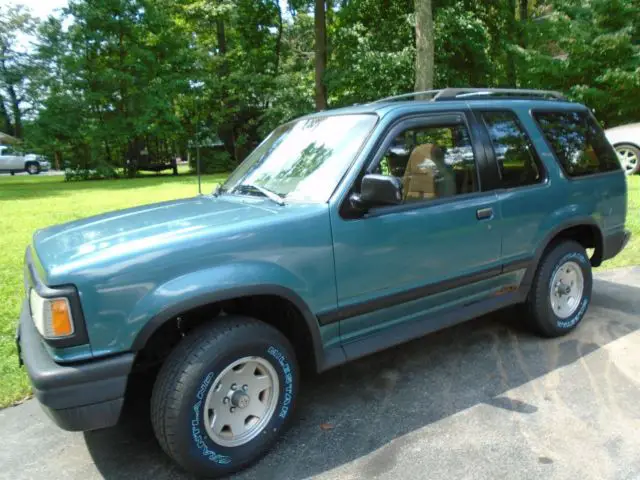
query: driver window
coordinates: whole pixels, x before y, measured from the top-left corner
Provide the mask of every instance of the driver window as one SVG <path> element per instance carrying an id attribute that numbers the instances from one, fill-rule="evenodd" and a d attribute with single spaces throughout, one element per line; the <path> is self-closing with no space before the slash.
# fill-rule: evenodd
<path id="1" fill-rule="evenodd" d="M 477 179 L 476 163 L 469 134 L 465 126 L 461 125 L 435 126 L 413 127 L 402 132 L 395 138 L 371 173 L 394 176 L 401 180 L 403 187 L 403 203 L 415 202 L 475 192 L 479 191 Z"/>

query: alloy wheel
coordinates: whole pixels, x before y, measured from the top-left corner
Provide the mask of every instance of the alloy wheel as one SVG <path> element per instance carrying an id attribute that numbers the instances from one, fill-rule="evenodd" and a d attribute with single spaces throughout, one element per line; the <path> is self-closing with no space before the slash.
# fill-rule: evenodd
<path id="1" fill-rule="evenodd" d="M 235 447 L 246 444 L 256 437 L 270 421 L 278 404 L 279 390 L 279 381 L 277 373 L 271 364 L 264 358 L 253 356 L 240 359 L 227 366 L 217 377 L 207 395 L 203 412 L 206 431 L 212 440 L 219 445 L 229 447 Z"/>
<path id="2" fill-rule="evenodd" d="M 573 315 L 578 308 L 582 299 L 584 291 L 584 276 L 581 268 L 575 261 L 568 261 L 556 270 L 550 284 L 550 296 L 552 309 L 556 316 L 562 319 L 565 319 Z"/>
<path id="3" fill-rule="evenodd" d="M 636 172 L 639 168 L 640 160 L 639 156 L 637 152 L 627 147 L 619 147 L 615 149 L 617 153 L 623 168 L 627 174 L 631 174 Z"/>

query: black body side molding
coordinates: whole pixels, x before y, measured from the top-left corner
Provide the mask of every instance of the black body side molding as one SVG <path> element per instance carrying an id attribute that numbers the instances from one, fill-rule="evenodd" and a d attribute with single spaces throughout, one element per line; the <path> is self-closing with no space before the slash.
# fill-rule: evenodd
<path id="1" fill-rule="evenodd" d="M 429 284 L 378 298 L 371 301 L 351 305 L 318 314 L 320 324 L 325 325 L 349 318 L 370 313 L 374 311 L 394 306 L 468 285 L 497 276 L 501 274 L 528 268 L 531 264 L 530 260 L 520 260 L 506 265 L 436 283 Z"/>

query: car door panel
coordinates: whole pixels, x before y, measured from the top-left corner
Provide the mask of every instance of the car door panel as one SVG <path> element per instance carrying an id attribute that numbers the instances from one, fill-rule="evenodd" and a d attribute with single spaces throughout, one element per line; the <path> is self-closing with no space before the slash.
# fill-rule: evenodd
<path id="1" fill-rule="evenodd" d="M 11 168 L 16 171 L 19 171 L 24 170 L 25 166 L 25 160 L 23 155 L 21 155 L 16 154 L 13 158 L 12 166 Z"/>
<path id="2" fill-rule="evenodd" d="M 10 149 L 3 147 L 2 151 L 0 153 L 0 169 L 3 170 L 10 170 L 13 156 Z"/>
<path id="3" fill-rule="evenodd" d="M 350 341 L 386 326 L 407 321 L 454 302 L 463 303 L 475 295 L 484 296 L 489 295 L 494 286 L 483 283 L 487 279 L 499 276 L 501 272 L 501 237 L 499 225 L 501 217 L 500 205 L 495 192 L 477 192 L 428 201 L 372 210 L 364 218 L 345 219 L 336 212 L 332 219 L 338 307 L 337 318 L 341 320 L 341 334 L 344 341 Z M 463 296 L 455 290 L 464 287 Z M 476 158 L 483 153 L 475 152 Z M 501 287 L 505 280 L 499 280 Z"/>
<path id="4" fill-rule="evenodd" d="M 385 293 L 395 293 L 424 285 L 452 279 L 467 274 L 474 274 L 500 265 L 500 234 L 496 226 L 500 212 L 496 194 L 492 192 L 435 205 L 431 205 L 397 212 L 376 214 L 364 219 L 349 221 L 334 227 L 336 270 L 338 281 L 338 304 L 342 305 L 374 299 Z M 477 211 L 490 208 L 494 211 L 493 219 L 477 220 Z"/>

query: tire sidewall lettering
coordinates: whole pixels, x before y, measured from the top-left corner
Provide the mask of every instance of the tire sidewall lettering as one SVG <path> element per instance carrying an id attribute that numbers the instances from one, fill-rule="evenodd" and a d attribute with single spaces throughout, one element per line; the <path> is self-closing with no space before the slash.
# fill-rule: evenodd
<path id="1" fill-rule="evenodd" d="M 289 363 L 287 360 L 285 355 L 280 352 L 280 350 L 273 346 L 271 346 L 267 349 L 267 353 L 273 357 L 280 366 L 282 370 L 285 382 L 284 383 L 284 388 L 282 393 L 283 397 L 280 410 L 277 416 L 280 420 L 285 420 L 289 412 L 291 403 L 293 399 L 293 374 Z"/>
<path id="2" fill-rule="evenodd" d="M 212 372 L 205 374 L 195 392 L 195 398 L 190 410 L 190 425 L 192 445 L 198 452 L 199 456 L 203 457 L 207 460 L 221 466 L 227 466 L 234 462 L 234 456 L 227 453 L 237 450 L 242 450 L 263 437 L 267 434 L 274 434 L 280 429 L 290 413 L 294 399 L 294 375 L 289 359 L 282 349 L 270 344 L 265 350 L 262 356 L 270 362 L 276 370 L 280 378 L 280 397 L 278 401 L 278 406 L 271 419 L 264 428 L 263 432 L 246 444 L 231 448 L 217 446 L 209 437 L 203 425 L 204 417 L 203 406 L 212 383 L 218 373 Z M 243 461 L 239 457 L 237 461 Z"/>
<path id="3" fill-rule="evenodd" d="M 210 372 L 204 378 L 196 394 L 196 401 L 193 405 L 192 409 L 191 426 L 191 435 L 195 445 L 201 455 L 213 462 L 222 465 L 230 464 L 232 459 L 228 456 L 219 454 L 209 448 L 208 443 L 205 439 L 206 431 L 202 432 L 201 425 L 203 418 L 203 414 L 201 410 L 203 401 L 214 378 L 214 372 Z"/>

